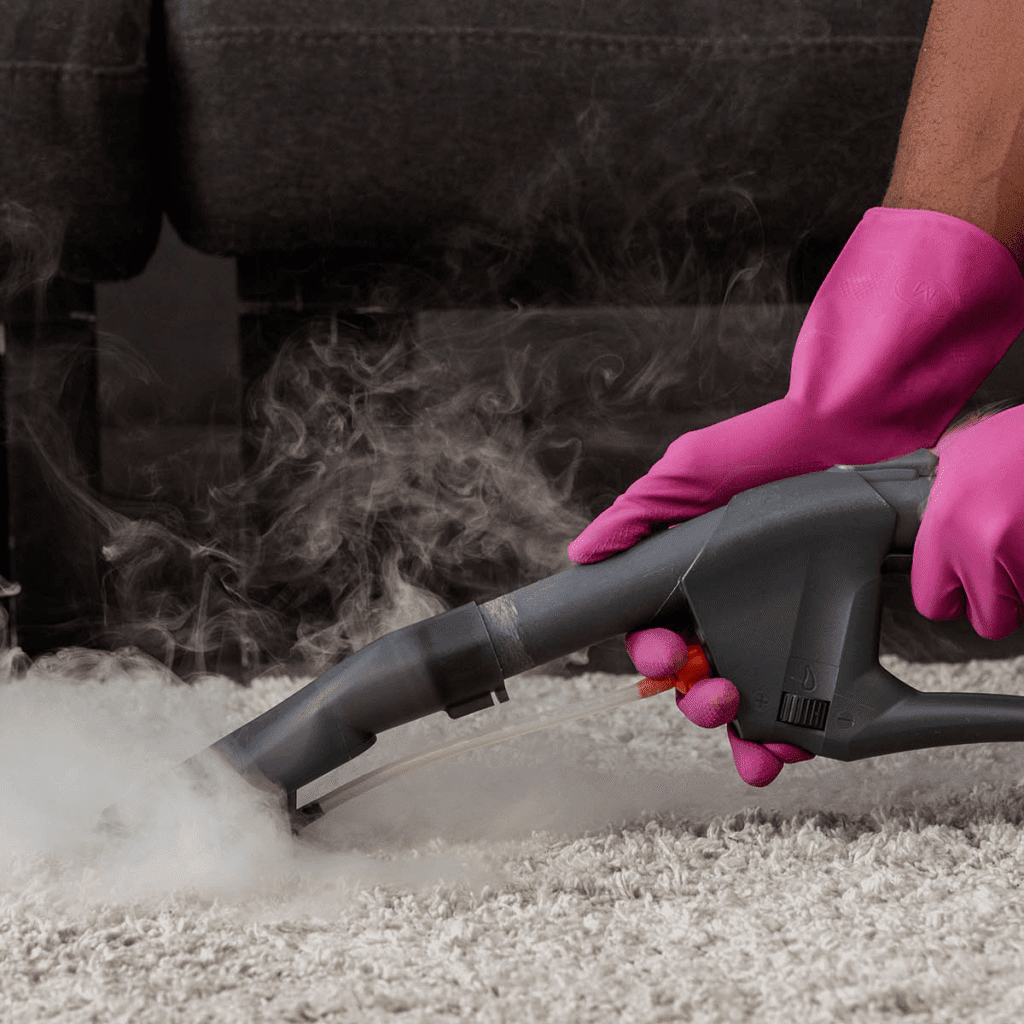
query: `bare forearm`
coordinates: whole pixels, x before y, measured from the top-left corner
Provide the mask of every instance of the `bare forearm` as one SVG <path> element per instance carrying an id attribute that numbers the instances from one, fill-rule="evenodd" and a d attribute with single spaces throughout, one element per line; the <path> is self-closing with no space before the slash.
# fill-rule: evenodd
<path id="1" fill-rule="evenodd" d="M 936 210 L 975 223 L 1005 245 L 1024 272 L 1024 2 L 1020 0 L 934 0 L 903 123 L 893 175 L 882 206 Z"/>

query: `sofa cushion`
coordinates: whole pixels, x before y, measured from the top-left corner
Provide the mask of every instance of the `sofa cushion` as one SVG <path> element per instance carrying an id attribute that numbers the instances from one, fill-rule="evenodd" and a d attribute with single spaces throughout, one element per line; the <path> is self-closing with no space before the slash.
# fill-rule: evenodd
<path id="1" fill-rule="evenodd" d="M 744 196 L 783 244 L 825 224 L 849 233 L 866 207 L 879 203 L 885 191 L 930 3 L 926 0 L 854 5 L 845 0 L 683 0 L 521 0 L 499 3 L 464 0 L 165 0 L 175 157 L 168 200 L 171 218 L 186 241 L 209 253 L 240 254 L 307 245 L 390 245 L 469 225 L 517 238 L 553 216 L 573 225 L 601 252 L 615 248 L 633 224 L 677 218 L 707 193 L 728 188 Z"/>
<path id="2" fill-rule="evenodd" d="M 160 222 L 159 190 L 155 187 L 148 138 L 153 128 L 149 102 L 147 49 L 150 35 L 149 0 L 0 0 L 0 193 L 0 218 L 23 225 L 27 217 L 50 230 L 65 227 L 61 268 L 68 276 L 86 281 L 117 280 L 140 272 L 155 248 Z"/>

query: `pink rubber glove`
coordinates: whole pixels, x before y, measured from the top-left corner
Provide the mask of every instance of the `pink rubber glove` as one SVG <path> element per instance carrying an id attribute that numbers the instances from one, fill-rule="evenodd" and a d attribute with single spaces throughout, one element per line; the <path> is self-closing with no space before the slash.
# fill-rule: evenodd
<path id="1" fill-rule="evenodd" d="M 912 591 L 916 607 L 925 617 L 942 620 L 966 616 L 979 636 L 1000 640 L 1023 624 L 1022 597 L 1024 585 L 1024 407 L 1018 406 L 953 430 L 942 437 L 935 449 L 939 457 L 936 475 L 915 544 L 911 575 Z"/>
<path id="2" fill-rule="evenodd" d="M 833 465 L 873 463 L 932 446 L 1024 328 L 1024 280 L 1008 249 L 980 228 L 958 218 L 933 211 L 878 208 L 868 209 L 819 289 L 799 333 L 793 355 L 789 390 L 784 398 L 676 439 L 649 472 L 629 487 L 568 546 L 569 557 L 579 563 L 596 562 L 647 537 L 653 524 L 679 522 L 722 506 L 740 491 L 782 478 L 827 469 Z M 761 746 L 740 739 L 728 730 L 738 772 L 751 785 L 767 785 L 799 748 L 783 745 Z M 670 674 L 685 655 L 685 641 L 642 633 L 627 637 L 627 646 L 639 671 L 654 677 Z M 729 721 L 729 682 L 708 680 L 679 703 L 693 721 Z"/>

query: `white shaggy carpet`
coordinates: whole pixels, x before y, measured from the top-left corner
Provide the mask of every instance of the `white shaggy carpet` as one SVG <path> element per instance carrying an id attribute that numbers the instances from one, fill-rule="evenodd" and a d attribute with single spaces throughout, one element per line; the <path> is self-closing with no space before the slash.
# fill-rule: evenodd
<path id="1" fill-rule="evenodd" d="M 299 683 L 271 678 L 245 690 L 220 677 L 182 687 L 145 659 L 69 652 L 0 687 L 0 1020 L 12 1022 L 258 1022 L 267 1021 L 692 1022 L 975 1021 L 1024 1020 L 1024 745 L 996 744 L 914 752 L 849 765 L 820 759 L 788 768 L 768 790 L 750 790 L 734 775 L 725 735 L 689 726 L 666 695 L 425 770 L 368 793 L 331 813 L 297 839 L 241 785 L 203 799 L 167 783 L 144 806 L 131 839 L 102 838 L 91 830 L 98 811 L 146 773 L 159 772 L 281 699 Z M 338 771 L 345 779 L 416 748 L 532 716 L 572 699 L 621 685 L 626 678 L 594 674 L 570 679 L 536 675 L 510 681 L 511 704 L 452 723 L 443 714 L 384 735 L 375 750 Z M 1024 660 L 915 667 L 888 656 L 885 666 L 921 689 L 1016 691 Z"/>

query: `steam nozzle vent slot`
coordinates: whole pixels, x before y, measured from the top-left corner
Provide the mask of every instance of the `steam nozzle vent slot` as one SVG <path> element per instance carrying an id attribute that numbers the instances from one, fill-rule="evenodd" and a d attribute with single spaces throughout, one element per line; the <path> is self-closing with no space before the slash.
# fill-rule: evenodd
<path id="1" fill-rule="evenodd" d="M 487 708 L 492 707 L 496 703 L 503 703 L 508 702 L 509 698 L 503 681 L 502 684 L 494 689 L 493 693 L 487 692 L 456 704 L 448 705 L 445 709 L 450 718 L 454 720 Z"/>

